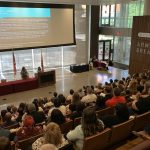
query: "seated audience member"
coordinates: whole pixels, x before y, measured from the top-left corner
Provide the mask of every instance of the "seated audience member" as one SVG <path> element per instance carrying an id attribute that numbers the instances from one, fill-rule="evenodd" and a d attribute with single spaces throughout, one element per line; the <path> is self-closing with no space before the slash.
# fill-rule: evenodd
<path id="1" fill-rule="evenodd" d="M 84 103 L 80 102 L 81 103 L 76 104 L 75 110 L 71 112 L 73 113 L 70 114 L 70 119 L 74 120 L 74 119 L 82 116 L 82 113 L 85 107 Z"/>
<path id="2" fill-rule="evenodd" d="M 40 149 L 41 150 L 58 150 L 57 147 L 56 147 L 52 144 L 45 144 L 41 146 Z"/>
<path id="3" fill-rule="evenodd" d="M 46 118 L 44 112 L 40 111 L 40 113 L 36 108 L 34 104 L 28 104 L 27 108 L 28 110 L 29 116 L 30 114 L 33 118 L 35 122 L 35 124 L 41 123 L 45 121 Z"/>
<path id="4" fill-rule="evenodd" d="M 124 82 L 121 80 L 118 82 L 118 88 L 122 91 L 120 92 L 124 92 L 125 88 Z"/>
<path id="5" fill-rule="evenodd" d="M 148 80 L 144 85 L 144 89 L 141 95 L 137 95 L 137 99 L 132 102 L 132 109 L 136 111 L 136 112 L 140 114 L 143 113 L 144 113 L 150 110 L 150 80 Z"/>
<path id="6" fill-rule="evenodd" d="M 104 124 L 106 128 L 109 127 L 111 128 L 112 126 L 126 121 L 129 119 L 129 111 L 127 105 L 122 103 L 118 103 L 117 105 L 116 103 L 115 110 L 115 114 L 113 115 L 114 114 L 110 115 L 102 116 L 101 118 L 104 123 Z"/>
<path id="7" fill-rule="evenodd" d="M 37 107 L 38 106 L 37 112 L 38 111 L 43 111 L 44 107 L 44 99 L 43 98 L 39 98 L 38 101 L 37 105 L 38 103 Z"/>
<path id="8" fill-rule="evenodd" d="M 0 150 L 11 150 L 11 144 L 8 138 L 4 137 L 0 137 Z"/>
<path id="9" fill-rule="evenodd" d="M 18 110 L 18 117 L 16 119 L 17 122 L 20 123 L 22 122 L 22 118 L 24 114 L 24 112 L 23 108 L 19 107 Z"/>
<path id="10" fill-rule="evenodd" d="M 3 137 L 10 138 L 10 131 L 6 129 L 0 127 L 0 137 Z"/>
<path id="11" fill-rule="evenodd" d="M 114 96 L 110 99 L 106 101 L 105 105 L 108 107 L 112 107 L 119 103 L 126 103 L 126 100 L 124 96 L 121 96 L 121 90 L 120 89 L 116 87 L 115 89 L 114 87 Z"/>
<path id="12" fill-rule="evenodd" d="M 11 120 L 16 120 L 19 114 L 17 111 L 17 107 L 13 106 L 12 107 L 11 111 L 12 109 L 12 117 L 13 119 Z"/>
<path id="13" fill-rule="evenodd" d="M 8 112 L 12 113 L 11 109 L 12 111 L 12 105 L 10 106 L 11 105 L 7 106 L 7 112 Z"/>
<path id="14" fill-rule="evenodd" d="M 130 90 L 128 88 L 125 92 L 125 98 L 127 102 L 127 103 L 132 101 L 131 94 Z"/>
<path id="15" fill-rule="evenodd" d="M 20 103 L 18 108 L 22 108 L 23 110 L 24 113 L 27 105 L 26 104 L 26 103 Z"/>
<path id="16" fill-rule="evenodd" d="M 70 94 L 67 96 L 66 101 L 68 103 L 72 102 L 73 94 L 74 94 L 74 90 L 72 89 L 70 89 Z"/>
<path id="17" fill-rule="evenodd" d="M 98 133 L 99 132 L 100 132 L 104 129 L 104 125 L 102 121 L 97 119 L 96 113 L 95 113 L 94 109 L 93 109 L 89 107 L 84 109 L 82 117 L 82 121 L 81 125 L 77 126 L 74 130 L 70 131 L 67 135 L 68 140 L 73 142 L 77 148 L 78 150 L 82 150 L 83 146 L 84 138 L 89 137 L 87 136 L 91 136 Z"/>
<path id="18" fill-rule="evenodd" d="M 58 96 L 57 92 L 54 92 L 53 95 L 52 99 L 51 97 L 51 102 L 54 103 L 54 99 L 57 98 L 57 94 Z"/>
<path id="19" fill-rule="evenodd" d="M 104 87 L 104 91 L 99 95 L 102 96 L 105 98 L 105 101 L 112 98 L 113 96 L 113 90 L 111 85 L 109 84 Z"/>
<path id="20" fill-rule="evenodd" d="M 81 103 L 80 97 L 78 93 L 76 91 L 73 95 L 72 100 L 72 102 L 69 106 L 70 111 L 73 111 L 71 112 L 76 111 L 76 105 L 79 103 Z"/>
<path id="21" fill-rule="evenodd" d="M 89 104 L 95 102 L 96 102 L 97 96 L 96 95 L 92 93 L 92 91 L 91 87 L 88 87 L 87 90 L 87 95 L 82 98 L 81 101 L 82 102 L 87 103 L 85 104 Z"/>
<path id="22" fill-rule="evenodd" d="M 1 123 L 5 122 L 5 116 L 7 112 L 7 110 L 1 110 Z"/>
<path id="23" fill-rule="evenodd" d="M 54 104 L 53 103 L 51 100 L 52 99 L 47 99 L 49 100 L 45 103 L 44 108 L 49 109 L 52 107 L 53 107 Z M 45 110 L 44 109 L 44 111 L 45 111 Z"/>
<path id="24" fill-rule="evenodd" d="M 78 93 L 80 97 L 81 98 L 86 95 L 84 93 L 82 89 L 82 88 L 78 90 Z"/>
<path id="25" fill-rule="evenodd" d="M 21 78 L 24 79 L 25 79 L 29 78 L 29 74 L 26 68 L 24 67 L 23 66 L 21 71 L 20 75 L 21 73 Z"/>
<path id="26" fill-rule="evenodd" d="M 65 117 L 59 109 L 53 109 L 51 113 L 51 116 L 48 120 L 48 122 L 53 122 L 58 124 L 59 125 L 60 125 L 66 122 L 66 118 Z"/>
<path id="27" fill-rule="evenodd" d="M 44 134 L 44 136 L 37 139 L 32 145 L 32 150 L 40 150 L 40 147 L 45 144 L 52 144 L 56 146 L 58 148 L 60 148 L 69 143 L 68 142 L 68 141 L 64 139 L 63 134 L 62 136 L 61 131 L 59 125 L 55 124 L 57 123 L 50 122 L 52 123 L 49 123 L 46 127 Z"/>
<path id="28" fill-rule="evenodd" d="M 17 141 L 25 139 L 38 134 L 42 133 L 43 131 L 41 127 L 37 126 L 36 127 L 34 126 L 35 124 L 33 117 L 29 115 L 26 115 L 23 121 L 23 127 L 19 127 L 21 128 L 16 132 L 16 139 Z"/>
<path id="29" fill-rule="evenodd" d="M 59 98 L 61 102 L 61 105 L 66 105 L 66 99 L 64 95 L 63 94 L 59 94 L 58 96 L 58 100 Z"/>
<path id="30" fill-rule="evenodd" d="M 96 94 L 100 94 L 103 90 L 102 84 L 100 83 L 96 86 L 98 87 L 94 89 L 94 90 Z"/>
<path id="31" fill-rule="evenodd" d="M 5 115 L 5 122 L 0 126 L 5 128 L 6 128 L 6 127 L 17 124 L 17 122 L 15 121 L 10 120 L 12 119 L 12 114 L 9 112 L 8 111 Z"/>
<path id="32" fill-rule="evenodd" d="M 137 91 L 141 93 L 142 93 L 142 92 L 144 89 L 144 85 L 146 81 L 147 80 L 141 79 L 137 87 Z"/>
<path id="33" fill-rule="evenodd" d="M 65 117 L 67 113 L 66 107 L 63 105 L 61 105 L 61 100 L 59 98 L 55 98 L 54 103 L 54 107 L 49 110 L 48 115 L 50 118 L 51 114 L 51 113 L 53 109 L 59 109 Z"/>
<path id="34" fill-rule="evenodd" d="M 130 79 L 132 80 L 130 81 L 128 86 L 127 89 L 129 89 L 132 94 L 138 93 L 137 92 L 138 83 L 137 80 L 133 78 L 134 79 Z"/>
<path id="35" fill-rule="evenodd" d="M 103 109 L 106 107 L 105 104 L 105 98 L 102 96 L 97 96 L 96 104 L 93 108 L 95 109 L 95 111 Z"/>

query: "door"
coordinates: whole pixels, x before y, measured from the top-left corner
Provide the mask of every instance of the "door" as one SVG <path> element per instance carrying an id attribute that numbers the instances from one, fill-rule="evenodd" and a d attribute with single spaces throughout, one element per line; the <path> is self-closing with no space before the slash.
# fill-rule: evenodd
<path id="1" fill-rule="evenodd" d="M 104 61 L 111 60 L 112 57 L 110 56 L 112 55 L 111 52 L 111 40 L 101 40 L 103 41 L 99 41 L 99 46 L 98 55 L 98 59 Z"/>

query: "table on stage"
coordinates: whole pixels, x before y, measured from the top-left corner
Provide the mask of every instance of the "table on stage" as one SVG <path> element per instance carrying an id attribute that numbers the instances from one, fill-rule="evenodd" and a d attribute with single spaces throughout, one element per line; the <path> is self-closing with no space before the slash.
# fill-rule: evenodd
<path id="1" fill-rule="evenodd" d="M 44 86 L 48 86 L 56 83 L 55 70 L 51 70 L 53 71 L 50 71 L 38 73 L 37 77 L 33 78 L 29 78 L 24 80 L 18 80 L 12 81 L 1 83 L 0 84 L 0 96 L 9 94 L 18 92 L 30 90 L 38 88 Z"/>

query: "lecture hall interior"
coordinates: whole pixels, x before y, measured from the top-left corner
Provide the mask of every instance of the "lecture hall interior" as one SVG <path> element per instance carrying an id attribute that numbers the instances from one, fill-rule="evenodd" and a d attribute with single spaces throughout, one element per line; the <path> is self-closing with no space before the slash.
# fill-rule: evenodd
<path id="1" fill-rule="evenodd" d="M 61 150 L 150 150 L 150 0 L 56 0 L 0 0 L 0 150 Z M 20 131 L 25 132 L 25 122 L 30 123 L 36 132 L 28 132 L 25 139 Z M 52 132 L 55 136 L 59 129 L 62 139 L 58 142 L 51 140 L 59 137 L 49 137 L 49 142 L 45 137 Z M 53 130 L 51 126 L 55 126 L 58 130 L 45 133 L 44 131 Z M 45 143 L 40 143 L 41 138 L 45 139 Z M 25 78 L 22 71 L 25 67 Z M 66 121 L 61 122 L 62 118 Z M 37 132 L 38 127 L 40 128 Z M 59 112 L 54 111 L 59 110 Z"/>

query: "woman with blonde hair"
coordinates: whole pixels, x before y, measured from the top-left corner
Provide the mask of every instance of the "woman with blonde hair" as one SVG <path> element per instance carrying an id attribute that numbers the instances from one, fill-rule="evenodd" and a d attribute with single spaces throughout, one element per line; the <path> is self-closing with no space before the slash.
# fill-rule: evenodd
<path id="1" fill-rule="evenodd" d="M 68 145 L 68 141 L 64 139 L 63 134 L 62 136 L 61 131 L 59 125 L 55 124 L 57 123 L 50 122 L 52 123 L 49 123 L 46 127 L 45 131 L 44 136 L 37 139 L 32 145 L 32 149 L 35 150 L 40 150 L 40 147 L 45 144 L 52 144 L 56 146 L 58 148 L 60 148 L 66 145 L 67 143 Z"/>

